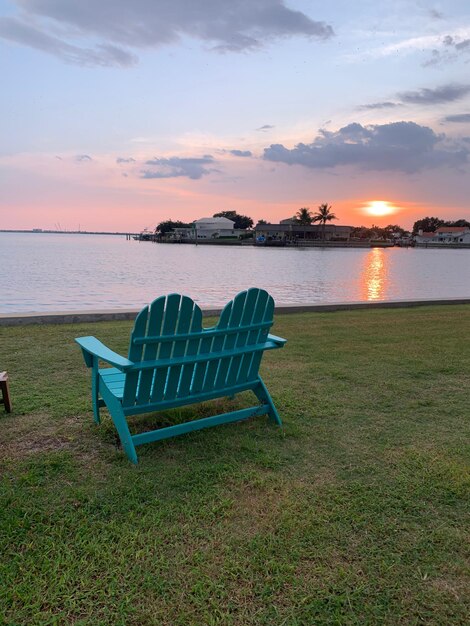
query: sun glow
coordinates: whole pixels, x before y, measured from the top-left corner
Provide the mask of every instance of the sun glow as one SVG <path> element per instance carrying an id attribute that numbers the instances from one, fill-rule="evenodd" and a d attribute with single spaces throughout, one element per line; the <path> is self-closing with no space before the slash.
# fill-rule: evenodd
<path id="1" fill-rule="evenodd" d="M 400 209 L 387 201 L 375 200 L 367 203 L 364 207 L 364 212 L 369 215 L 378 217 L 390 215 L 395 213 Z"/>

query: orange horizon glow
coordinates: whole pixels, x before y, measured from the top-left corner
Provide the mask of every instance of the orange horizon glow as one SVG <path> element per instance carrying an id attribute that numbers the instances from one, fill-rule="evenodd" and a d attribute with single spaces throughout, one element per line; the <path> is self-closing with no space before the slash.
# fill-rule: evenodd
<path id="1" fill-rule="evenodd" d="M 89 195 L 71 200 L 60 194 L 56 198 L 50 193 L 37 196 L 33 206 L 11 201 L 2 223 L 2 229 L 29 229 L 34 228 L 55 229 L 58 222 L 64 229 L 76 230 L 80 224 L 81 230 L 94 230 L 132 232 L 139 232 L 145 227 L 153 229 L 159 222 L 169 219 L 187 221 L 210 216 L 219 211 L 232 210 L 251 217 L 255 224 L 261 219 L 274 223 L 292 216 L 302 206 L 308 206 L 313 213 L 316 209 L 316 203 L 298 200 L 274 202 L 244 199 L 222 194 L 194 193 L 187 189 L 171 190 L 161 196 L 149 194 L 138 194 L 131 190 L 120 190 L 120 194 L 112 193 L 109 198 L 105 192 L 98 194 L 96 200 Z M 443 214 L 438 208 L 428 206 L 424 209 L 402 202 L 400 207 L 389 201 L 351 201 L 332 203 L 333 210 L 338 219 L 334 223 L 338 225 L 361 226 L 384 225 L 393 221 L 409 229 L 415 220 L 430 214 Z M 463 212 L 457 209 L 451 213 L 447 211 L 445 216 L 449 219 L 465 216 Z M 390 219 L 399 213 L 399 218 Z"/>
<path id="2" fill-rule="evenodd" d="M 226 210 L 233 210 L 251 217 L 255 223 L 261 219 L 274 223 L 293 216 L 300 207 L 307 207 L 314 213 L 322 202 L 330 204 L 337 218 L 334 224 L 353 226 L 384 226 L 392 221 L 409 230 L 415 221 L 428 215 L 437 215 L 443 219 L 469 219 L 467 206 L 452 199 L 443 200 L 440 194 L 443 187 L 423 197 L 407 183 L 408 187 L 398 181 L 370 179 L 365 183 L 353 180 L 348 183 L 358 189 L 337 189 L 335 179 L 326 178 L 319 181 L 317 190 L 312 192 L 310 180 L 299 170 L 288 170 L 288 186 L 283 176 L 273 176 L 269 169 L 250 169 L 249 160 L 236 161 L 235 179 L 204 176 L 197 181 L 181 178 L 146 180 L 139 176 L 139 166 L 131 164 L 116 170 L 115 155 L 96 155 L 91 162 L 77 163 L 71 155 L 64 155 L 59 161 L 51 154 L 22 154 L 0 158 L 0 164 L 6 168 L 6 185 L 2 185 L 0 203 L 1 229 L 55 229 L 57 224 L 68 230 L 139 232 L 145 228 L 154 228 L 159 222 L 170 219 L 188 222 Z M 29 184 L 23 184 L 26 176 Z"/>

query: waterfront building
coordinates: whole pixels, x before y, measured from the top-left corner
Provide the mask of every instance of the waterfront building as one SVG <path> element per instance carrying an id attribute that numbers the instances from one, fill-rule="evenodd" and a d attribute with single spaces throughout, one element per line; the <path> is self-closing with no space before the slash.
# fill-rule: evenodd
<path id="1" fill-rule="evenodd" d="M 470 245 L 470 228 L 466 227 L 450 226 L 441 226 L 433 232 L 424 232 L 421 229 L 415 237 L 415 242 L 420 245 Z"/>
<path id="2" fill-rule="evenodd" d="M 224 217 L 205 217 L 194 221 L 189 227 L 176 228 L 168 234 L 168 238 L 181 241 L 195 241 L 217 239 L 239 239 L 241 235 L 246 234 L 246 229 L 238 229 L 234 228 L 236 222 Z"/>
<path id="3" fill-rule="evenodd" d="M 255 240 L 259 242 L 264 242 L 293 243 L 301 241 L 321 241 L 324 235 L 325 241 L 334 242 L 345 242 L 349 241 L 351 237 L 352 227 L 329 224 L 324 226 L 318 225 L 300 225 L 290 218 L 285 220 L 281 220 L 279 224 L 257 224 L 255 227 Z"/>

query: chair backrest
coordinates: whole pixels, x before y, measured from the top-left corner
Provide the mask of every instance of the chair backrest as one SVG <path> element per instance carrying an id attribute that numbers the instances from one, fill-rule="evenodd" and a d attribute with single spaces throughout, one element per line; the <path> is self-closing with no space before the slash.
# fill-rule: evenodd
<path id="1" fill-rule="evenodd" d="M 216 326 L 203 330 L 201 309 L 189 297 L 176 294 L 161 297 L 142 310 L 136 318 L 130 341 L 129 357 L 140 369 L 127 372 L 124 388 L 123 406 L 127 408 L 174 401 L 183 398 L 220 391 L 254 381 L 257 377 L 263 351 L 260 347 L 266 340 L 273 321 L 274 302 L 271 296 L 264 290 L 253 288 L 239 294 L 224 307 Z"/>

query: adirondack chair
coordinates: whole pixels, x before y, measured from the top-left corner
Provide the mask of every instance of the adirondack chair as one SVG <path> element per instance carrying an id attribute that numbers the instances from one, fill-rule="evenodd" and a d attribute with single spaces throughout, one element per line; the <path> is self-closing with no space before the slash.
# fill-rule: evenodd
<path id="1" fill-rule="evenodd" d="M 202 328 L 202 311 L 191 298 L 177 294 L 159 297 L 138 314 L 131 334 L 128 358 L 120 356 L 93 337 L 81 337 L 76 339 L 82 350 L 86 365 L 92 370 L 92 393 L 94 420 L 100 424 L 100 407 L 107 406 L 127 456 L 134 463 L 138 462 L 135 446 L 179 435 L 204 428 L 266 414 L 278 425 L 282 423 L 271 397 L 259 373 L 259 367 L 264 351 L 282 347 L 287 340 L 268 334 L 273 321 L 274 299 L 264 290 L 253 288 L 239 294 L 224 307 L 216 326 L 206 329 Z M 132 435 L 126 420 L 127 416 L 163 410 L 236 394 L 251 389 L 262 404 L 247 408 Z M 99 360 L 112 367 L 99 368 Z"/>

